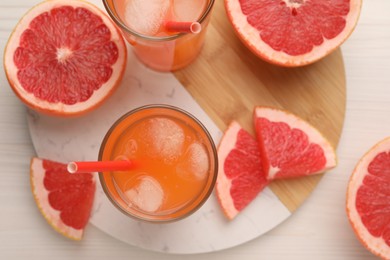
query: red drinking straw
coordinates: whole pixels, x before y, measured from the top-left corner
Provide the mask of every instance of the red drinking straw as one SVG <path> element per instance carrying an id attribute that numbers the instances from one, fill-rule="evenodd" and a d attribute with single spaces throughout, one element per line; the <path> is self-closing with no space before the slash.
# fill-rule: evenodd
<path id="1" fill-rule="evenodd" d="M 73 174 L 74 173 L 88 173 L 93 172 L 114 171 L 124 171 L 133 169 L 135 166 L 133 162 L 125 160 L 117 160 L 115 161 L 91 161 L 75 162 L 71 162 L 67 165 L 67 169 L 69 173 Z"/>
<path id="2" fill-rule="evenodd" d="M 198 22 L 184 22 L 170 21 L 166 21 L 164 25 L 166 29 L 167 30 L 173 32 L 191 33 L 196 34 L 200 32 L 202 28 L 200 23 Z"/>

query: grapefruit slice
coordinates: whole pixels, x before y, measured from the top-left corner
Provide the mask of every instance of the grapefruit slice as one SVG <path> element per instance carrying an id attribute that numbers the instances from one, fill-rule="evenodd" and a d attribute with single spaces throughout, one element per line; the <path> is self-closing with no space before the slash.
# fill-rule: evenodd
<path id="1" fill-rule="evenodd" d="M 28 106 L 33 109 L 47 114 L 59 116 L 80 115 L 95 108 L 111 95 L 121 80 L 125 69 L 127 52 L 126 46 L 119 31 L 110 19 L 99 9 L 93 5 L 83 1 L 52 0 L 42 2 L 25 14 L 16 26 L 8 41 L 5 51 L 4 60 L 4 68 L 11 87 L 17 96 Z"/>
<path id="2" fill-rule="evenodd" d="M 271 63 L 284 66 L 300 66 L 312 63 L 326 56 L 338 47 L 347 39 L 354 29 L 357 23 L 359 17 L 361 6 L 361 0 L 335 0 L 331 1 L 315 0 L 282 0 L 278 1 L 272 0 L 225 0 L 225 8 L 229 19 L 236 33 L 242 42 L 256 55 Z"/>
<path id="3" fill-rule="evenodd" d="M 218 163 L 219 167 L 216 185 L 216 194 L 220 205 L 224 213 L 228 219 L 233 219 L 263 190 L 268 183 L 263 172 L 262 167 L 259 148 L 257 141 L 234 120 L 229 126 L 221 140 L 218 149 Z"/>
<path id="4" fill-rule="evenodd" d="M 35 200 L 40 211 L 48 222 L 56 231 L 69 238 L 79 241 L 82 237 L 85 227 L 88 223 L 93 204 L 96 186 L 94 177 L 91 173 L 81 174 L 69 174 L 65 164 L 37 158 L 31 159 L 30 174 L 32 190 Z"/>
<path id="5" fill-rule="evenodd" d="M 347 192 L 346 207 L 347 215 L 354 231 L 361 243 L 370 251 L 374 254 L 384 259 L 390 259 L 390 136 L 377 144 L 368 151 L 360 160 L 354 170 L 350 178 Z"/>
<path id="6" fill-rule="evenodd" d="M 327 140 L 318 130 L 296 115 L 284 110 L 274 108 L 262 107 L 256 107 L 254 111 L 254 122 L 256 131 L 257 139 L 259 143 L 262 159 L 264 172 L 268 180 L 283 178 L 299 177 L 314 174 L 321 173 L 336 166 L 336 155 L 334 149 Z"/>

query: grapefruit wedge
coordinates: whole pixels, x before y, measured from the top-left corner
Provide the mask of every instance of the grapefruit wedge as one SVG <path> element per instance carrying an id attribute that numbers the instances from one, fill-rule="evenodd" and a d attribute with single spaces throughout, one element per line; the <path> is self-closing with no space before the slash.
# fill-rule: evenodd
<path id="1" fill-rule="evenodd" d="M 360 160 L 354 170 L 350 178 L 347 192 L 346 207 L 347 215 L 354 231 L 357 237 L 366 248 L 374 254 L 384 259 L 390 259 L 390 136 L 377 144 L 368 151 Z"/>
<path id="2" fill-rule="evenodd" d="M 301 118 L 285 110 L 259 106 L 254 109 L 254 122 L 262 159 L 263 169 L 268 180 L 298 177 L 321 173 L 336 166 L 336 155 L 334 149 L 323 135 L 315 128 Z"/>
<path id="3" fill-rule="evenodd" d="M 31 159 L 30 174 L 32 192 L 37 205 L 40 211 L 49 224 L 57 231 L 63 235 L 74 240 L 81 240 L 85 228 L 88 223 L 93 204 L 96 186 L 94 177 L 91 173 L 81 174 L 69 174 L 65 164 L 37 158 Z"/>
<path id="4" fill-rule="evenodd" d="M 228 219 L 233 219 L 263 190 L 268 183 L 263 172 L 262 167 L 259 148 L 257 141 L 234 120 L 229 126 L 221 140 L 218 149 L 218 158 L 219 170 L 215 188 L 217 197 L 220 205 L 224 213 Z"/>
<path id="5" fill-rule="evenodd" d="M 336 49 L 348 38 L 354 29 L 358 20 L 362 4 L 362 0 L 335 0 L 331 1 L 315 0 L 225 0 L 225 8 L 229 19 L 236 33 L 241 41 L 255 54 L 261 58 L 271 63 L 279 65 L 292 67 L 306 65 L 314 62 L 324 57 Z"/>
<path id="6" fill-rule="evenodd" d="M 63 116 L 80 115 L 95 108 L 110 96 L 116 88 L 121 80 L 125 69 L 127 52 L 125 44 L 120 32 L 109 18 L 101 10 L 85 1 L 51 0 L 42 2 L 31 9 L 23 16 L 14 29 L 5 48 L 4 61 L 4 67 L 10 86 L 18 97 L 29 107 L 40 112 L 57 116 Z"/>

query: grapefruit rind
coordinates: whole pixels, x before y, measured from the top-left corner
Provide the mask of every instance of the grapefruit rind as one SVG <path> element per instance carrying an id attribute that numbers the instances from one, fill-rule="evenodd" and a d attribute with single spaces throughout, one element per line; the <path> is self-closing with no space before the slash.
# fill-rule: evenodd
<path id="1" fill-rule="evenodd" d="M 256 125 L 256 118 L 265 118 L 272 122 L 284 122 L 288 124 L 291 129 L 295 128 L 303 131 L 308 137 L 310 143 L 314 143 L 319 145 L 323 149 L 326 160 L 326 164 L 320 171 L 316 172 L 311 172 L 310 175 L 314 174 L 318 174 L 335 167 L 337 164 L 337 157 L 335 151 L 333 147 L 325 137 L 313 126 L 309 123 L 298 116 L 292 113 L 285 110 L 267 107 L 257 106 L 254 111 L 254 121 Z M 276 173 L 278 172 L 270 167 L 269 173 L 266 173 L 268 179 L 270 180 L 274 179 Z"/>
<path id="2" fill-rule="evenodd" d="M 74 1 L 62 0 L 48 0 L 40 3 L 29 10 L 20 20 L 9 37 L 4 53 L 4 66 L 7 78 L 14 92 L 22 101 L 25 104 L 32 109 L 40 112 L 46 114 L 58 116 L 67 116 L 80 115 L 89 112 L 98 106 L 115 91 L 121 80 L 125 70 L 127 59 L 127 48 L 119 30 L 113 23 L 106 14 L 94 5 L 85 1 L 79 0 Z M 17 78 L 17 74 L 18 70 L 13 61 L 13 56 L 16 50 L 19 45 L 18 41 L 25 29 L 29 27 L 30 22 L 38 15 L 60 6 L 84 7 L 101 18 L 106 26 L 111 30 L 111 40 L 117 45 L 119 54 L 116 62 L 113 66 L 112 74 L 109 80 L 106 82 L 86 101 L 72 105 L 68 105 L 63 103 L 56 103 L 48 102 L 37 97 L 33 94 L 28 92 L 22 87 Z"/>
<path id="3" fill-rule="evenodd" d="M 234 30 L 238 37 L 247 48 L 259 57 L 273 64 L 289 67 L 295 67 L 307 65 L 315 62 L 331 53 L 347 39 L 353 31 L 356 25 L 360 15 L 362 0 L 350 0 L 350 10 L 346 21 L 346 25 L 343 31 L 333 39 L 328 39 L 324 38 L 324 42 L 319 46 L 314 46 L 312 51 L 302 55 L 292 56 L 280 51 L 275 50 L 263 41 L 261 39 L 259 35 L 259 31 L 247 22 L 247 16 L 242 12 L 240 2 L 239 0 L 225 0 L 225 9 L 230 22 L 232 25 Z"/>
<path id="4" fill-rule="evenodd" d="M 78 230 L 71 227 L 67 225 L 61 220 L 60 215 L 60 211 L 53 209 L 50 204 L 48 198 L 49 193 L 44 186 L 44 178 L 46 170 L 43 167 L 43 161 L 38 158 L 32 158 L 31 162 L 30 175 L 31 186 L 34 199 L 37 205 L 39 210 L 48 223 L 52 226 L 52 228 L 61 234 L 73 240 L 81 240 L 83 235 L 83 229 Z"/>
<path id="5" fill-rule="evenodd" d="M 360 160 L 356 166 L 350 178 L 348 187 L 347 192 L 347 198 L 346 209 L 349 221 L 357 237 L 360 241 L 369 251 L 378 256 L 384 259 L 390 259 L 390 251 L 389 247 L 382 238 L 378 238 L 371 235 L 363 223 L 355 205 L 356 201 L 357 192 L 359 188 L 362 184 L 367 172 L 367 168 L 371 161 L 380 153 L 385 152 L 390 153 L 390 137 L 388 137 L 378 143 L 367 152 Z"/>
<path id="6" fill-rule="evenodd" d="M 218 168 L 218 176 L 215 188 L 218 200 L 226 217 L 231 220 L 240 212 L 234 207 L 234 202 L 231 196 L 227 196 L 230 192 L 232 181 L 228 179 L 224 171 L 224 163 L 230 151 L 234 149 L 236 142 L 238 134 L 241 128 L 237 122 L 233 121 L 229 126 L 225 133 L 224 137 L 222 138 L 220 143 L 218 147 L 218 165 L 222 166 Z"/>

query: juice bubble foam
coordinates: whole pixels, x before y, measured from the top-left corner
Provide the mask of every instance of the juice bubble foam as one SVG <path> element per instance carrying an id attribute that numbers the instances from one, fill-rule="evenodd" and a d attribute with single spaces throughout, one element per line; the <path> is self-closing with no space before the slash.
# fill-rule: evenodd
<path id="1" fill-rule="evenodd" d="M 177 123 L 172 120 L 168 118 L 161 117 L 159 118 L 152 118 L 145 121 L 144 129 L 143 142 L 147 144 L 148 151 L 149 155 L 153 158 L 162 158 L 166 163 L 170 164 L 175 162 L 179 157 L 182 153 L 185 140 L 185 136 L 184 131 Z"/>
<path id="2" fill-rule="evenodd" d="M 190 145 L 185 153 L 183 161 L 177 165 L 176 169 L 177 173 L 181 178 L 188 179 L 193 179 L 202 180 L 206 178 L 209 170 L 209 162 L 207 154 L 206 148 L 200 143 L 195 142 Z"/>
<path id="3" fill-rule="evenodd" d="M 124 18 L 125 22 L 129 27 L 138 32 L 142 34 L 149 35 L 155 35 L 158 31 L 160 27 L 163 23 L 168 11 L 170 7 L 170 0 L 127 0 L 125 4 Z"/>
<path id="4" fill-rule="evenodd" d="M 138 180 L 138 184 L 129 189 L 124 193 L 129 202 L 133 205 L 146 212 L 155 212 L 162 206 L 164 198 L 164 193 L 163 189 L 158 181 L 152 177 L 148 176 L 140 176 Z"/>

